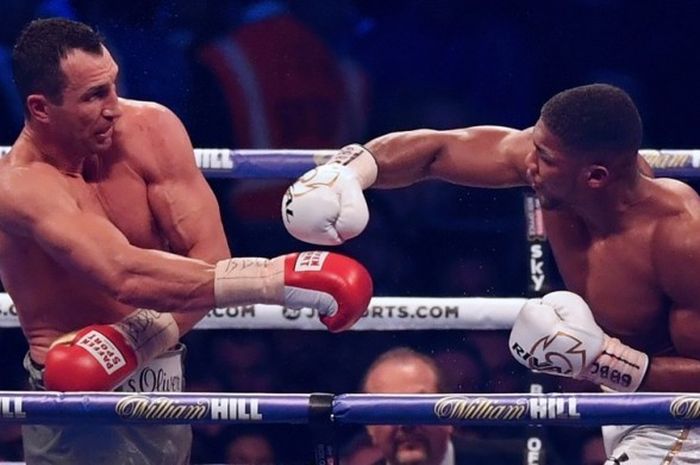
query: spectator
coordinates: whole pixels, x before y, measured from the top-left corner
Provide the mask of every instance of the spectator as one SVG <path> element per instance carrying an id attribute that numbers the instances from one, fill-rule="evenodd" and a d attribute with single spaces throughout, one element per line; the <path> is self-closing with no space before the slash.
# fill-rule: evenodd
<path id="1" fill-rule="evenodd" d="M 459 465 L 489 463 L 489 465 L 516 464 L 521 462 L 522 446 L 517 446 L 511 441 L 482 440 L 478 441 L 470 440 L 470 444 L 455 444 L 456 439 L 453 435 L 454 427 L 445 425 L 426 426 L 422 425 L 367 425 L 367 431 L 373 443 L 382 453 L 382 460 L 374 464 L 399 465 Z M 439 393 L 443 391 L 443 377 L 438 366 L 432 358 L 404 346 L 390 350 L 379 356 L 371 365 L 365 375 L 362 385 L 363 391 L 368 393 L 423 394 Z"/>

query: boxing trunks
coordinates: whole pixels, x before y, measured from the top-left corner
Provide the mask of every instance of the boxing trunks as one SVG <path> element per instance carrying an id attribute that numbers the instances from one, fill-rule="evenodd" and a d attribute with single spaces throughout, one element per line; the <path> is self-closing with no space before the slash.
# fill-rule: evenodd
<path id="1" fill-rule="evenodd" d="M 603 437 L 608 458 L 604 465 L 681 465 L 700 464 L 700 428 L 650 425 L 639 425 L 633 426 L 623 425 L 621 426 L 603 426 Z"/>
<path id="2" fill-rule="evenodd" d="M 40 425 L 24 425 L 22 429 L 25 463 L 29 465 L 165 465 L 188 464 L 192 438 L 191 426 L 187 425 L 95 425 L 80 423 L 56 426 Z M 183 364 L 186 348 L 180 344 L 139 369 L 114 390 L 121 392 L 178 392 L 184 389 Z M 31 387 L 35 390 L 43 390 L 43 368 L 35 363 L 27 353 L 24 360 L 24 366 L 28 373 Z"/>

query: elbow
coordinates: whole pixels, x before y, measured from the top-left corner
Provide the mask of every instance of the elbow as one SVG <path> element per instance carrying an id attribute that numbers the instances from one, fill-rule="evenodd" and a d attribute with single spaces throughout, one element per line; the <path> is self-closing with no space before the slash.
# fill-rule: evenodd
<path id="1" fill-rule="evenodd" d="M 132 272 L 132 268 L 129 264 L 128 258 L 122 254 L 117 254 L 110 259 L 107 265 L 100 275 L 100 280 L 103 288 L 111 298 L 121 303 L 129 305 L 137 305 L 140 299 L 139 290 L 142 286 L 141 281 L 137 274 Z"/>

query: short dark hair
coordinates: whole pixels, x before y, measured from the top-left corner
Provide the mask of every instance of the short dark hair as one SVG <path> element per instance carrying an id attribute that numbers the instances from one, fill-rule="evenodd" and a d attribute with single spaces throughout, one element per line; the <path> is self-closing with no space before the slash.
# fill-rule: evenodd
<path id="1" fill-rule="evenodd" d="M 65 58 L 70 51 L 77 49 L 96 55 L 102 55 L 103 37 L 89 26 L 83 23 L 62 18 L 50 18 L 31 21 L 22 31 L 13 49 L 12 56 L 12 61 L 14 80 L 23 102 L 30 95 L 34 93 L 42 93 L 53 102 L 58 104 L 62 104 L 62 94 L 67 84 L 66 77 L 61 70 L 60 65 L 61 59 Z"/>
<path id="2" fill-rule="evenodd" d="M 572 149 L 595 153 L 607 153 L 636 154 L 642 143 L 642 122 L 637 108 L 631 98 L 623 89 L 607 84 L 594 84 L 572 88 L 561 92 L 548 100 L 541 109 L 540 119 L 552 133 L 560 139 L 565 146 Z"/>
<path id="3" fill-rule="evenodd" d="M 403 361 L 412 361 L 417 360 L 426 364 L 432 370 L 435 375 L 437 384 L 437 390 L 439 394 L 445 391 L 444 378 L 441 369 L 432 358 L 408 347 L 396 347 L 381 354 L 374 360 L 366 371 L 361 384 L 361 391 L 367 392 L 367 382 L 370 376 L 375 369 L 386 362 Z"/>

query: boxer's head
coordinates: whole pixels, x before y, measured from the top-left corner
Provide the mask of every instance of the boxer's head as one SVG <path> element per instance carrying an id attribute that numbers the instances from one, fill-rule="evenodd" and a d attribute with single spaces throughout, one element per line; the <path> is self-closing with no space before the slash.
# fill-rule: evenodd
<path id="1" fill-rule="evenodd" d="M 13 50 L 13 73 L 18 90 L 25 103 L 27 119 L 35 122 L 38 128 L 66 148 L 79 153 L 91 153 L 103 151 L 111 145 L 113 126 L 120 113 L 116 90 L 117 65 L 105 47 L 101 36 L 85 24 L 61 18 L 33 20 L 22 32 Z"/>
<path id="2" fill-rule="evenodd" d="M 635 105 L 627 93 L 616 87 L 604 84 L 594 84 L 569 89 L 557 94 L 545 103 L 533 131 L 534 150 L 528 158 L 528 167 L 532 183 L 545 208 L 555 208 L 560 205 L 575 203 L 580 196 L 607 185 L 613 180 L 626 177 L 636 172 L 638 151 L 641 145 L 642 133 L 641 118 Z"/>
<path id="3" fill-rule="evenodd" d="M 432 359 L 407 348 L 397 348 L 385 353 L 375 360 L 366 373 L 363 383 L 363 391 L 369 393 L 417 394 L 436 393 L 441 392 L 441 376 L 438 368 Z M 438 465 L 445 455 L 452 430 L 452 426 L 396 425 L 368 425 L 367 430 L 373 442 L 381 451 L 388 464 L 393 465 Z"/>

